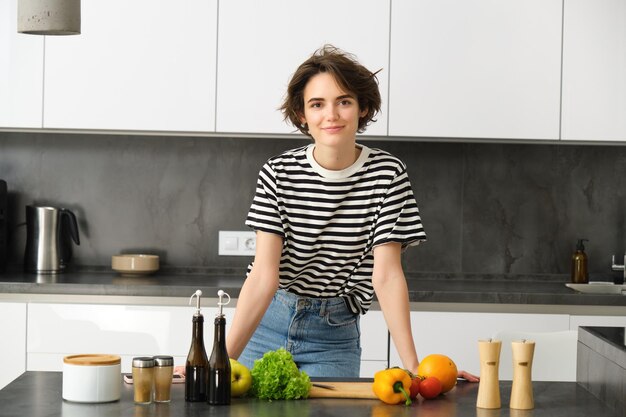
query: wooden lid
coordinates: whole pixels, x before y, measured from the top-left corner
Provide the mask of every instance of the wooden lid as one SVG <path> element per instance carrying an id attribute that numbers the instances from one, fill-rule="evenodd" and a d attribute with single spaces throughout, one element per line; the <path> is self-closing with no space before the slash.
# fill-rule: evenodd
<path id="1" fill-rule="evenodd" d="M 63 361 L 67 364 L 85 366 L 99 366 L 120 364 L 121 360 L 120 356 L 115 355 L 101 354 L 80 354 L 76 355 L 72 355 L 64 357 Z"/>

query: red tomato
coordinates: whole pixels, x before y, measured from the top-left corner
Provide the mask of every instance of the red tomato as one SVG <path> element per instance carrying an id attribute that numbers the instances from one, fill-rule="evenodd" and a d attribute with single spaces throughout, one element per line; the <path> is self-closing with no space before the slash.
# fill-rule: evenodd
<path id="1" fill-rule="evenodd" d="M 411 399 L 415 399 L 419 393 L 420 391 L 421 378 L 420 378 L 416 376 L 412 379 L 412 383 L 410 389 L 410 397 Z"/>
<path id="2" fill-rule="evenodd" d="M 420 383 L 419 390 L 421 395 L 426 399 L 432 399 L 436 397 L 441 394 L 442 390 L 442 384 L 438 378 L 434 377 L 427 377 Z"/>

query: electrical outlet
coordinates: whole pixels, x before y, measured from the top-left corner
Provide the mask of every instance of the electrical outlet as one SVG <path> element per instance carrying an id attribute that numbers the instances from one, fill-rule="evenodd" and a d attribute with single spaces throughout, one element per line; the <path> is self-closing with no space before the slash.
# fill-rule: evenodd
<path id="1" fill-rule="evenodd" d="M 219 246 L 218 255 L 223 256 L 254 256 L 256 247 L 256 234 L 252 231 L 219 231 Z"/>

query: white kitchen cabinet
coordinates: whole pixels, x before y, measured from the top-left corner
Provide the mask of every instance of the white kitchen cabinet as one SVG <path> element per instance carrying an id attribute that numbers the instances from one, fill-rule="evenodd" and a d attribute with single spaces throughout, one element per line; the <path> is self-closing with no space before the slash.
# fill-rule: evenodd
<path id="1" fill-rule="evenodd" d="M 28 312 L 27 370 L 61 371 L 63 363 L 63 357 L 70 354 L 91 353 L 115 354 L 122 356 L 122 372 L 130 372 L 132 358 L 138 356 L 169 355 L 174 356 L 176 365 L 184 365 L 191 341 L 192 319 L 195 309 L 191 307 L 146 306 L 30 303 Z M 204 330 L 205 347 L 209 355 L 213 344 L 213 320 L 218 308 L 214 307 L 201 309 L 205 319 Z M 232 320 L 234 309 L 225 307 L 227 331 Z"/>
<path id="2" fill-rule="evenodd" d="M 2 0 L 0 4 L 0 128 L 40 128 L 42 124 L 43 59 L 44 55 L 44 37 L 17 33 L 17 0 Z"/>
<path id="3" fill-rule="evenodd" d="M 16 302 L 0 302 L 0 338 L 2 347 L 0 350 L 0 378 L 0 390 L 23 373 L 26 369 L 26 315 L 27 307 L 26 303 Z"/>
<path id="4" fill-rule="evenodd" d="M 82 32 L 80 36 L 46 37 L 44 113 L 43 124 L 45 128 L 170 131 L 214 131 L 217 16 L 217 0 L 187 0 L 182 2 L 174 0 L 82 1 Z"/>
<path id="5" fill-rule="evenodd" d="M 68 304 L 31 303 L 28 310 L 27 369 L 32 370 L 61 371 L 65 355 L 84 353 L 101 353 L 116 354 L 122 356 L 122 371 L 130 372 L 132 358 L 136 356 L 149 356 L 164 354 L 175 356 L 175 365 L 183 365 L 189 349 L 191 338 L 191 319 L 195 309 L 188 307 Z M 361 318 L 361 336 L 362 354 L 361 377 L 373 377 L 374 372 L 387 367 L 387 329 L 381 311 L 371 311 Z M 209 355 L 213 342 L 213 320 L 218 308 L 202 308 L 205 319 L 204 333 L 206 350 Z M 234 308 L 224 308 L 228 331 L 234 315 Z M 26 335 L 22 339 L 22 358 L 24 354 Z"/>
<path id="6" fill-rule="evenodd" d="M 412 328 L 418 357 L 422 358 L 430 354 L 437 353 L 446 355 L 453 359 L 459 368 L 476 375 L 480 375 L 480 362 L 478 350 L 478 341 L 492 338 L 499 332 L 561 332 L 569 330 L 569 316 L 565 314 L 530 314 L 494 313 L 421 312 L 412 311 L 411 316 Z M 568 380 L 575 371 L 575 359 L 568 369 L 547 369 L 533 368 L 533 380 Z M 511 344 L 502 344 L 499 373 L 501 380 L 512 380 Z M 392 340 L 390 352 L 390 366 L 403 366 Z"/>
<path id="7" fill-rule="evenodd" d="M 389 106 L 389 135 L 398 136 L 523 139 L 559 139 L 561 28 L 562 0 L 514 0 L 504 1 L 482 0 L 393 0 L 391 15 L 391 32 Z"/>
<path id="8" fill-rule="evenodd" d="M 619 0 L 590 1 L 586 0 L 564 0 L 563 63 L 563 86 L 562 139 L 573 140 L 626 141 L 626 2 Z"/>
<path id="9" fill-rule="evenodd" d="M 626 327 L 626 316 L 599 316 L 577 315 L 571 315 L 570 318 L 570 330 L 578 331 L 578 327 L 585 326 L 608 327 Z"/>
<path id="10" fill-rule="evenodd" d="M 360 316 L 361 340 L 361 349 L 362 347 L 360 376 L 370 378 L 374 376 L 375 372 L 384 369 L 388 366 L 387 357 L 388 359 L 388 331 L 382 311 L 370 310 L 365 315 Z"/>
<path id="11" fill-rule="evenodd" d="M 217 132 L 269 133 L 290 133 L 295 131 L 294 127 L 285 123 L 279 110 L 289 80 L 299 65 L 317 49 L 328 43 L 356 55 L 359 61 L 372 71 L 382 70 L 378 75 L 384 106 L 387 98 L 389 69 L 388 60 L 389 38 L 389 1 L 369 0 L 321 0 L 314 2 L 296 2 L 284 0 L 229 0 L 220 3 L 219 12 L 217 108 L 216 127 Z M 367 134 L 386 135 L 387 112 L 385 107 L 376 121 L 367 130 Z"/>

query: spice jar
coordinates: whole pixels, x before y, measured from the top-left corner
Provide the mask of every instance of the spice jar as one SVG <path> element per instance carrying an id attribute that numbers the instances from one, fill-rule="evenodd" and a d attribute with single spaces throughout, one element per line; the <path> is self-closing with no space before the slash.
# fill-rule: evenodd
<path id="1" fill-rule="evenodd" d="M 134 402 L 140 404 L 147 404 L 151 403 L 153 390 L 154 380 L 155 360 L 150 357 L 135 357 L 132 362 L 132 369 L 134 389 Z"/>
<path id="2" fill-rule="evenodd" d="M 155 364 L 154 373 L 154 402 L 170 402 L 171 398 L 171 389 L 173 373 L 173 356 L 155 356 L 154 359 Z"/>

